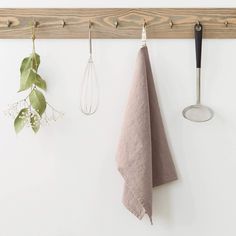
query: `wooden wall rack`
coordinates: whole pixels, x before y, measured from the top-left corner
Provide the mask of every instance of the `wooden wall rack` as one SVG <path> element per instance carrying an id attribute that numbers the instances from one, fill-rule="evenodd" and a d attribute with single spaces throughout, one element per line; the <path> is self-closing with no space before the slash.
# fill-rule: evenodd
<path id="1" fill-rule="evenodd" d="M 22 9 L 16 9 L 2 8 L 0 11 L 0 38 L 10 39 L 27 38 L 31 38 L 31 25 L 33 21 L 37 22 L 36 38 L 49 39 L 61 39 L 84 38 L 88 38 L 88 30 L 89 20 L 92 24 L 93 38 L 110 38 L 125 39 L 140 38 L 140 32 L 145 19 L 147 26 L 147 32 L 148 38 L 193 38 L 193 25 L 199 21 L 204 27 L 204 38 L 236 38 L 236 8 L 104 8 L 74 8 L 70 9 L 61 8 L 57 9 L 47 8 L 38 8 L 32 9 L 28 8 Z"/>

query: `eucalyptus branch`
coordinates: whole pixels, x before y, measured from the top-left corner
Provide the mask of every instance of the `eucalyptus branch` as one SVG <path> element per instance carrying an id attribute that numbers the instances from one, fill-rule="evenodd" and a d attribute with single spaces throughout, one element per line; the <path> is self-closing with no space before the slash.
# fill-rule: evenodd
<path id="1" fill-rule="evenodd" d="M 9 111 L 10 116 L 14 116 L 14 126 L 17 133 L 21 131 L 26 125 L 31 127 L 36 134 L 40 128 L 43 123 L 47 123 L 51 120 L 57 120 L 54 118 L 56 113 L 56 117 L 60 117 L 62 114 L 50 105 L 46 100 L 44 93 L 46 91 L 47 87 L 46 81 L 39 75 L 38 70 L 40 63 L 40 56 L 36 53 L 35 48 L 35 37 L 32 37 L 33 41 L 33 48 L 32 52 L 30 56 L 23 59 L 20 68 L 20 88 L 18 92 L 27 91 L 29 90 L 29 93 L 26 98 L 21 100 L 10 107 L 8 111 Z M 52 119 L 46 114 L 47 107 L 50 109 L 53 117 Z"/>

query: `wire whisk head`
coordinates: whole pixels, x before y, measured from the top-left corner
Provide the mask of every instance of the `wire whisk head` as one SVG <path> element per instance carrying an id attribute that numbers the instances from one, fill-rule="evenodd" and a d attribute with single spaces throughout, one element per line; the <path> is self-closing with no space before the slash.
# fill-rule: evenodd
<path id="1" fill-rule="evenodd" d="M 96 73 L 95 68 L 92 57 L 90 57 L 85 70 L 82 84 L 81 95 L 80 104 L 82 113 L 84 113 L 86 115 L 91 115 L 95 113 L 97 111 L 99 103 L 99 93 L 98 82 Z"/>

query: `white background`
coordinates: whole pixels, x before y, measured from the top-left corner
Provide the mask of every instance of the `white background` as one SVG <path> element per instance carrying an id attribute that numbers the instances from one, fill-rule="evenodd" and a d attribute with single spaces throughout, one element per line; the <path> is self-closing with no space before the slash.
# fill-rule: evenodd
<path id="1" fill-rule="evenodd" d="M 12 120 L 0 115 L 0 236 L 118 236 L 122 235 L 151 236 L 235 236 L 236 200 L 236 145 L 236 40 L 204 40 L 203 45 L 202 73 L 203 79 L 203 102 L 211 107 L 215 112 L 215 118 L 210 122 L 203 124 L 192 123 L 182 118 L 182 109 L 195 101 L 195 57 L 193 40 L 149 40 L 148 45 L 160 103 L 168 137 L 180 180 L 154 190 L 154 226 L 150 226 L 148 219 L 138 220 L 124 208 L 121 202 L 123 181 L 116 168 L 115 156 L 123 115 L 132 77 L 136 57 L 140 44 L 140 40 L 94 40 L 94 56 L 101 89 L 101 105 L 97 114 L 88 118 L 79 112 L 79 90 L 84 68 L 88 57 L 88 42 L 84 40 L 37 40 L 36 45 L 42 61 L 40 72 L 48 84 L 47 99 L 56 107 L 65 113 L 64 118 L 55 123 L 41 129 L 37 135 L 26 129 L 17 136 L 14 132 Z M 212 0 L 179 1 L 129 0 L 109 1 L 49 0 L 33 1 L 1 0 L 0 7 L 236 7 L 235 1 Z M 4 110 L 8 105 L 24 95 L 16 95 L 19 85 L 19 66 L 22 58 L 31 53 L 31 40 L 0 40 L 0 109 Z"/>

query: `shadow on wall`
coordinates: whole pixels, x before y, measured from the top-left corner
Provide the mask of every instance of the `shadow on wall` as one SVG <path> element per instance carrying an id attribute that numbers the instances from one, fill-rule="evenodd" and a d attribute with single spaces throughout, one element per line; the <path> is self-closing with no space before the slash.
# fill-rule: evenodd
<path id="1" fill-rule="evenodd" d="M 153 193 L 153 221 L 155 225 L 158 221 L 158 224 L 168 225 L 168 229 L 172 225 L 178 225 L 176 224 L 188 225 L 194 221 L 195 217 L 195 211 L 194 200 L 193 195 L 190 188 L 186 188 L 185 184 L 182 180 L 178 170 L 178 180 L 154 188 Z M 180 205 L 185 206 L 181 210 L 181 212 L 177 211 Z"/>

